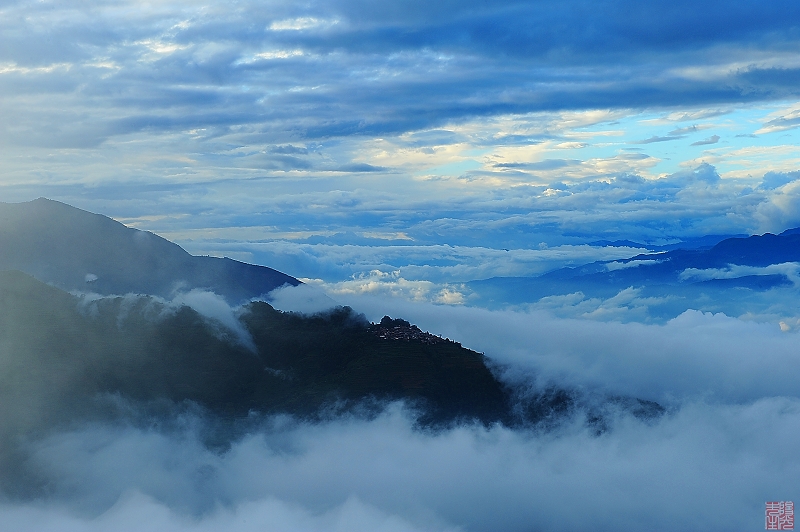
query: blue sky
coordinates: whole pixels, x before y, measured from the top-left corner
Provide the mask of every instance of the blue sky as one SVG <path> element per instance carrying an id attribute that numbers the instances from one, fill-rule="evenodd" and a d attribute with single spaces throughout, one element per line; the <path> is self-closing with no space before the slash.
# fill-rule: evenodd
<path id="1" fill-rule="evenodd" d="M 536 2 L 180 2 L 5 2 L 0 3 L 0 188 L 6 201 L 25 201 L 42 195 L 104 214 L 179 242 L 192 252 L 222 255 L 273 266 L 297 276 L 331 283 L 383 279 L 452 284 L 495 275 L 533 275 L 561 265 L 628 256 L 631 250 L 590 245 L 599 240 L 627 239 L 650 245 L 706 234 L 773 232 L 800 225 L 800 186 L 795 136 L 800 125 L 798 4 L 791 2 Z"/>

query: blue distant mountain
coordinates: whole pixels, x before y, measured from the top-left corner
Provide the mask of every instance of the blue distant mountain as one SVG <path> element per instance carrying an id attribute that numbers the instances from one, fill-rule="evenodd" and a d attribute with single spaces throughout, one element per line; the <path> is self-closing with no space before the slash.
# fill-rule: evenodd
<path id="1" fill-rule="evenodd" d="M 680 249 L 708 249 L 712 247 L 723 240 L 733 238 L 745 238 L 750 235 L 745 234 L 725 235 L 706 235 L 699 237 L 688 238 L 674 243 L 659 245 L 648 243 L 637 242 L 629 240 L 617 240 L 613 241 L 605 240 L 600 240 L 588 243 L 594 246 L 608 246 L 621 247 L 644 248 L 656 251 L 668 251 Z"/>
<path id="2" fill-rule="evenodd" d="M 608 298 L 627 288 L 639 288 L 648 296 L 680 298 L 693 308 L 691 302 L 701 297 L 711 301 L 728 301 L 734 295 L 741 294 L 733 290 L 762 291 L 794 286 L 786 272 L 792 268 L 775 268 L 780 264 L 800 262 L 800 228 L 787 230 L 777 235 L 768 233 L 746 237 L 725 238 L 709 248 L 679 249 L 638 255 L 622 260 L 597 262 L 573 268 L 562 268 L 537 277 L 498 277 L 467 283 L 485 305 L 494 306 L 535 302 L 545 297 L 563 295 L 579 292 L 588 297 Z"/>
<path id="3" fill-rule="evenodd" d="M 267 293 L 280 286 L 301 284 L 299 280 L 271 268 L 243 263 L 232 259 L 191 255 L 176 244 L 149 232 L 133 229 L 105 216 L 91 213 L 56 201 L 41 198 L 30 202 L 20 203 L 0 203 L 0 270 L 19 270 L 65 290 L 90 291 L 105 295 L 135 293 L 169 297 L 177 290 L 206 289 L 221 295 L 231 304 L 239 304 Z"/>

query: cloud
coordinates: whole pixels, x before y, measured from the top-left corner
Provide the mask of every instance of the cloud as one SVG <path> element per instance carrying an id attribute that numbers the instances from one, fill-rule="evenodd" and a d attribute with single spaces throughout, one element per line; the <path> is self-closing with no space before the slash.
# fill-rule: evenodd
<path id="1" fill-rule="evenodd" d="M 469 289 L 464 285 L 438 284 L 425 280 L 411 280 L 401 277 L 399 269 L 388 273 L 378 270 L 373 270 L 368 273 L 353 275 L 350 280 L 331 283 L 327 283 L 321 280 L 303 279 L 304 282 L 317 285 L 334 298 L 341 295 L 366 294 L 396 297 L 414 301 L 422 301 L 450 305 L 457 305 L 464 304 L 469 296 Z M 284 291 L 289 292 L 288 286 Z"/>
<path id="2" fill-rule="evenodd" d="M 34 4 L 8 5 L 3 30 L 7 45 L 0 57 L 0 87 L 5 99 L 4 110 L 20 118 L 13 129 L 3 128 L 4 139 L 28 146 L 93 146 L 140 132 L 181 137 L 186 130 L 206 130 L 197 146 L 219 137 L 272 136 L 280 143 L 365 135 L 400 134 L 475 117 L 565 109 L 593 109 L 718 104 L 796 95 L 792 78 L 776 76 L 767 86 L 737 68 L 740 61 L 790 71 L 792 58 L 778 53 L 796 41 L 788 21 L 796 8 L 789 2 L 779 2 L 767 9 L 748 2 L 730 10 L 718 21 L 721 10 L 691 8 L 691 21 L 683 8 L 639 7 L 623 0 L 605 2 L 603 12 L 615 14 L 609 18 L 575 9 L 574 2 L 549 1 L 532 6 L 519 2 L 423 9 L 414 1 L 365 9 L 362 3 L 345 1 L 303 7 L 279 1 L 266 4 L 247 2 L 233 11 L 216 2 L 201 8 L 175 0 L 132 12 L 127 3 L 50 9 Z M 716 23 L 726 32 L 707 30 Z M 562 27 L 594 29 L 567 32 Z M 732 55 L 740 59 L 735 65 L 727 62 Z M 697 76 L 694 72 L 716 73 L 712 76 Z"/>
<path id="3" fill-rule="evenodd" d="M 544 311 L 492 311 L 469 307 L 449 307 L 418 304 L 395 299 L 349 296 L 342 294 L 336 299 L 365 313 L 368 319 L 374 320 L 387 313 L 403 316 L 424 329 L 449 338 L 457 338 L 466 347 L 486 353 L 499 363 L 527 369 L 543 383 L 554 382 L 575 387 L 669 403 L 672 398 L 706 398 L 724 402 L 754 401 L 762 397 L 795 396 L 793 384 L 800 376 L 792 370 L 795 335 L 782 332 L 777 322 L 759 323 L 751 320 L 689 310 L 663 324 L 628 323 L 556 318 Z M 606 305 L 609 309 L 639 297 L 636 291 L 624 291 Z"/>
<path id="4" fill-rule="evenodd" d="M 669 132 L 668 135 L 673 136 L 683 136 L 692 133 L 696 132 L 704 127 L 693 124 L 693 125 L 675 129 Z"/>
<path id="5" fill-rule="evenodd" d="M 797 105 L 793 105 L 787 108 L 771 113 L 768 118 L 759 129 L 755 131 L 755 135 L 780 132 L 795 128 L 800 126 L 800 109 Z"/>
<path id="6" fill-rule="evenodd" d="M 795 451 L 800 429 L 800 403 L 797 398 L 796 337 L 773 324 L 689 311 L 661 326 L 559 318 L 542 311 L 500 311 L 416 303 L 370 294 L 341 294 L 341 299 L 374 320 L 385 314 L 404 317 L 424 328 L 487 354 L 507 381 L 539 390 L 550 384 L 571 390 L 579 400 L 571 414 L 547 431 L 467 424 L 439 430 L 419 430 L 405 407 L 395 403 L 377 415 L 332 417 L 317 423 L 283 417 L 248 416 L 232 436 L 222 432 L 212 417 L 188 408 L 137 416 L 137 406 L 117 399 L 129 419 L 69 426 L 28 438 L 21 463 L 47 484 L 47 492 L 0 502 L 0 521 L 20 529 L 88 531 L 136 527 L 157 530 L 487 530 L 574 529 L 725 530 L 738 526 L 761 526 L 764 500 L 796 500 L 800 462 Z M 650 420 L 637 419 L 621 405 L 625 396 L 659 401 L 668 409 L 664 415 Z M 617 296 L 615 305 L 633 301 L 638 293 L 629 290 Z M 592 416 L 600 412 L 605 420 L 600 431 Z"/>
<path id="7" fill-rule="evenodd" d="M 632 260 L 625 262 L 613 261 L 606 264 L 606 268 L 610 271 L 614 271 L 616 270 L 637 267 L 644 265 L 650 265 L 657 264 L 663 261 L 654 259 L 653 259 L 645 259 L 641 260 Z"/>
<path id="8" fill-rule="evenodd" d="M 306 30 L 314 28 L 328 27 L 338 23 L 338 20 L 322 20 L 312 17 L 300 17 L 292 19 L 287 19 L 273 22 L 269 25 L 269 29 L 274 31 L 301 30 Z"/>
<path id="9" fill-rule="evenodd" d="M 686 310 L 687 306 L 675 305 L 677 298 L 669 295 L 663 295 L 655 296 L 646 294 L 641 288 L 628 287 L 608 297 L 588 297 L 582 292 L 576 292 L 564 295 L 553 295 L 543 297 L 537 301 L 515 306 L 524 308 L 527 312 L 534 312 L 545 311 L 547 314 L 561 318 L 587 319 L 608 322 L 615 322 L 662 323 Z M 675 306 L 679 308 L 671 315 L 667 315 L 666 319 L 662 317 L 661 307 L 671 310 Z"/>
<path id="10" fill-rule="evenodd" d="M 676 135 L 672 135 L 670 136 L 653 136 L 647 139 L 635 142 L 638 144 L 649 144 L 659 142 L 663 142 L 681 139 L 684 136 Z"/>
<path id="11" fill-rule="evenodd" d="M 772 190 L 776 189 L 794 181 L 800 177 L 800 174 L 794 172 L 790 173 L 769 172 L 764 175 L 761 187 Z"/>
<path id="12" fill-rule="evenodd" d="M 189 306 L 201 315 L 218 323 L 233 334 L 236 339 L 251 350 L 255 350 L 255 346 L 249 333 L 238 319 L 236 310 L 227 303 L 223 297 L 211 292 L 198 289 L 193 289 L 188 292 L 178 293 L 168 304 L 172 309 L 184 306 Z"/>
<path id="13" fill-rule="evenodd" d="M 580 163 L 582 161 L 575 160 L 553 159 L 543 161 L 534 163 L 498 163 L 493 166 L 500 168 L 521 168 L 529 170 L 548 170 L 561 169 L 568 166 Z"/>
<path id="14" fill-rule="evenodd" d="M 303 278 L 316 278 L 348 290 L 366 290 L 369 285 L 375 288 L 390 281 L 395 284 L 406 280 L 425 293 L 435 285 L 456 284 L 475 279 L 482 279 L 499 276 L 517 276 L 536 275 L 561 267 L 603 260 L 626 258 L 644 251 L 645 248 L 600 246 L 544 246 L 533 249 L 495 249 L 478 246 L 424 245 L 397 245 L 378 242 L 371 245 L 348 245 L 346 241 L 341 243 L 307 244 L 287 241 L 236 243 L 236 250 L 247 250 L 253 259 L 283 271 L 290 271 Z M 196 252 L 205 253 L 219 249 L 231 250 L 231 243 L 216 245 L 212 242 L 203 244 Z"/>
<path id="15" fill-rule="evenodd" d="M 325 311 L 337 305 L 335 301 L 326 295 L 324 291 L 308 282 L 310 280 L 304 280 L 304 284 L 296 286 L 285 285 L 270 292 L 267 298 L 268 302 L 275 308 L 284 311 L 297 312 L 307 314 L 313 314 Z"/>
<path id="16" fill-rule="evenodd" d="M 800 189 L 791 177 L 798 164 L 795 142 L 761 146 L 797 127 L 797 2 L 601 2 L 588 11 L 576 2 L 368 2 L 341 0 L 316 5 L 282 1 L 202 4 L 172 0 L 156 3 L 52 4 L 5 2 L 0 24 L 4 45 L 0 51 L 0 138 L 4 198 L 59 197 L 176 237 L 191 251 L 240 256 L 323 282 L 338 299 L 379 318 L 388 311 L 485 352 L 516 374 L 587 393 L 631 395 L 663 401 L 671 412 L 652 426 L 619 413 L 608 432 L 597 437 L 580 416 L 558 433 L 541 434 L 468 426 L 433 434 L 417 431 L 398 409 L 372 420 L 340 419 L 317 425 L 282 419 L 252 430 L 224 452 L 203 446 L 201 420 L 187 418 L 185 430 L 120 425 L 79 427 L 30 442 L 31 458 L 52 481 L 50 499 L 3 503 L 1 521 L 27 529 L 101 529 L 129 527 L 144 515 L 158 529 L 335 529 L 514 530 L 726 529 L 761 525 L 764 500 L 797 499 L 797 414 L 794 316 L 780 316 L 787 333 L 774 322 L 774 308 L 749 320 L 689 311 L 663 325 L 555 318 L 540 308 L 572 305 L 575 315 L 619 321 L 624 313 L 645 321 L 651 302 L 644 293 L 628 289 L 602 301 L 575 295 L 529 312 L 490 312 L 461 305 L 410 304 L 404 298 L 451 303 L 470 302 L 458 283 L 483 276 L 534 274 L 565 265 L 630 257 L 630 249 L 587 247 L 586 241 L 625 239 L 654 243 L 701 235 L 781 230 L 800 223 Z M 732 142 L 703 152 L 704 165 L 675 140 L 694 133 L 696 121 L 725 114 L 727 122 L 707 134 Z M 206 293 L 179 296 L 209 317 L 236 330 L 235 312 Z M 280 304 L 313 310 L 320 300 L 300 289 L 274 294 Z M 406 236 L 405 245 L 377 246 L 367 233 Z M 667 135 L 635 122 L 651 117 L 669 124 Z M 623 151 L 640 138 L 636 153 Z"/>
<path id="17" fill-rule="evenodd" d="M 800 225 L 800 205 L 790 172 L 732 179 L 715 165 L 704 164 L 655 178 L 629 172 L 548 180 L 542 184 L 494 182 L 476 183 L 464 180 L 428 181 L 401 175 L 389 177 L 345 176 L 341 178 L 221 180 L 204 184 L 107 187 L 97 190 L 84 187 L 64 188 L 66 199 L 101 213 L 110 204 L 122 220 L 176 241 L 193 254 L 223 256 L 266 265 L 296 276 L 338 282 L 376 270 L 387 272 L 399 270 L 404 279 L 438 284 L 459 283 L 498 276 L 534 276 L 560 267 L 630 258 L 646 249 L 588 246 L 590 242 L 624 240 L 659 245 L 704 235 L 778 232 Z M 780 153 L 767 152 L 756 155 L 740 152 L 738 158 L 781 158 Z"/>
<path id="18" fill-rule="evenodd" d="M 112 529 L 119 531 L 198 531 L 227 530 L 235 532 L 254 531 L 284 531 L 301 530 L 340 531 L 345 529 L 354 531 L 409 532 L 416 530 L 459 530 L 455 528 L 431 526 L 427 523 L 424 529 L 413 525 L 398 516 L 387 514 L 353 496 L 339 506 L 321 514 L 297 504 L 270 497 L 242 503 L 233 508 L 220 508 L 211 515 L 198 520 L 175 511 L 167 505 L 137 491 L 127 493 L 111 508 L 96 519 L 73 514 L 62 509 L 34 507 L 10 508 L 0 509 L 0 513 L 7 524 L 21 528 L 35 529 L 43 532 L 70 531 L 96 531 Z"/>
<path id="19" fill-rule="evenodd" d="M 480 530 L 580 529 L 723 530 L 738 526 L 759 526 L 763 519 L 763 500 L 796 500 L 796 476 L 800 470 L 793 443 L 798 436 L 800 406 L 795 399 L 769 398 L 746 405 L 715 405 L 691 403 L 652 426 L 623 416 L 616 420 L 613 431 L 597 437 L 578 422 L 551 436 L 503 429 L 467 426 L 436 433 L 415 431 L 403 413 L 395 408 L 373 420 L 339 420 L 316 425 L 278 422 L 245 437 L 222 454 L 204 449 L 191 429 L 171 435 L 143 429 L 96 427 L 54 435 L 36 444 L 32 460 L 56 479 L 49 500 L 0 506 L 3 522 L 19 528 L 89 530 L 113 529 L 176 530 Z"/>
<path id="20" fill-rule="evenodd" d="M 98 212 L 107 202 L 126 215 L 122 220 L 180 243 L 192 254 L 232 257 L 269 266 L 296 276 L 337 282 L 375 270 L 386 272 L 400 270 L 404 280 L 458 283 L 497 276 L 537 275 L 560 267 L 628 258 L 646 250 L 586 246 L 595 241 L 627 240 L 657 245 L 703 235 L 778 232 L 800 224 L 800 206 L 788 172 L 781 178 L 730 178 L 715 166 L 703 164 L 659 177 L 611 172 L 603 176 L 550 180 L 540 185 L 486 182 L 431 182 L 403 176 L 388 178 L 355 177 L 308 179 L 223 180 L 201 185 L 106 188 L 99 192 L 80 187 L 73 193 L 90 194 L 85 206 Z M 759 157 L 780 158 L 779 153 L 763 153 Z M 758 186 L 782 181 L 781 186 Z M 742 151 L 737 157 L 755 157 Z M 81 201 L 78 195 L 64 199 Z"/>
<path id="21" fill-rule="evenodd" d="M 695 142 L 690 145 L 692 146 L 700 146 L 705 145 L 716 144 L 720 139 L 719 135 L 712 135 L 712 136 L 700 141 Z"/>
<path id="22" fill-rule="evenodd" d="M 234 307 L 228 304 L 223 297 L 213 292 L 199 289 L 193 289 L 187 292 L 176 291 L 172 299 L 168 300 L 160 297 L 131 293 L 123 295 L 102 295 L 90 292 L 71 292 L 79 298 L 78 303 L 83 312 L 94 315 L 98 312 L 97 305 L 103 301 L 112 303 L 116 300 L 120 302 L 118 320 L 121 325 L 127 317 L 130 310 L 141 304 L 145 304 L 145 310 L 141 315 L 147 319 L 158 320 L 175 313 L 183 307 L 190 307 L 204 318 L 215 328 L 220 337 L 227 339 L 232 339 L 250 350 L 255 349 L 252 337 L 239 320 L 239 313 L 242 307 Z"/>
<path id="23" fill-rule="evenodd" d="M 773 275 L 780 275 L 784 276 L 791 281 L 796 286 L 800 285 L 800 264 L 793 262 L 786 262 L 788 263 L 774 264 L 764 267 L 760 267 L 744 266 L 732 264 L 725 268 L 720 269 L 716 268 L 706 269 L 688 268 L 679 274 L 680 280 L 691 280 L 732 279 L 746 276 Z"/>

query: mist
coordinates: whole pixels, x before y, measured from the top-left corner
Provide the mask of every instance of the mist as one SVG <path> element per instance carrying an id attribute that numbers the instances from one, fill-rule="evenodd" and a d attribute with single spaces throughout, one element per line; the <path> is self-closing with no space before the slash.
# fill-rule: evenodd
<path id="1" fill-rule="evenodd" d="M 335 414 L 313 421 L 253 413 L 236 436 L 220 447 L 208 443 L 216 428 L 214 417 L 194 408 L 181 408 L 155 413 L 151 410 L 110 421 L 89 421 L 48 431 L 27 441 L 23 463 L 47 486 L 33 497 L 6 492 L 0 511 L 4 529 L 71 530 L 531 530 L 724 530 L 761 527 L 764 500 L 791 500 L 800 494 L 796 480 L 800 467 L 795 445 L 800 437 L 800 400 L 797 396 L 797 336 L 772 323 L 761 323 L 691 310 L 664 324 L 622 323 L 560 318 L 542 311 L 494 311 L 362 296 L 343 300 L 376 321 L 384 312 L 405 318 L 434 333 L 454 339 L 489 356 L 496 371 L 508 384 L 524 389 L 566 388 L 576 399 L 573 407 L 557 424 L 511 428 L 498 424 L 463 423 L 439 428 L 420 428 L 414 409 L 397 401 L 375 415 Z M 657 401 L 667 409 L 663 415 L 641 419 L 619 405 L 619 396 Z M 279 293 L 286 307 L 293 301 L 291 288 Z M 112 398 L 135 414 L 140 405 Z M 305 306 L 310 298 L 303 288 L 295 299 Z M 592 420 L 601 411 L 602 427 Z"/>
<path id="2" fill-rule="evenodd" d="M 47 498 L 23 504 L 5 504 L 0 512 L 3 522 L 15 528 L 65 530 L 62 523 L 71 523 L 74 529 L 205 530 L 210 529 L 259 530 L 624 530 L 720 530 L 755 527 L 763 520 L 763 501 L 796 496 L 800 463 L 794 445 L 800 435 L 800 404 L 796 399 L 771 398 L 744 405 L 714 405 L 690 402 L 652 427 L 625 416 L 618 419 L 612 431 L 597 437 L 578 421 L 546 434 L 493 427 L 464 426 L 437 433 L 419 432 L 398 405 L 371 421 L 355 418 L 312 424 L 273 419 L 223 453 L 213 453 L 198 442 L 195 427 L 167 435 L 156 430 L 95 426 L 50 437 L 34 445 L 31 460 L 54 477 L 54 490 Z"/>

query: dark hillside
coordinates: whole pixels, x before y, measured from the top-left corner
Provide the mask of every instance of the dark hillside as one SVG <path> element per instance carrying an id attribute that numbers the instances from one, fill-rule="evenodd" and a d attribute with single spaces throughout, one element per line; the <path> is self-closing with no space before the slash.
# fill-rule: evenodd
<path id="1" fill-rule="evenodd" d="M 309 318 L 277 311 L 265 303 L 251 304 L 243 320 L 252 334 L 265 365 L 284 378 L 285 394 L 266 402 L 284 405 L 290 411 L 310 413 L 331 397 L 355 402 L 366 397 L 419 401 L 425 412 L 424 419 L 436 422 L 458 419 L 477 419 L 487 423 L 506 420 L 508 405 L 503 387 L 486 367 L 484 356 L 445 340 L 434 344 L 419 339 L 403 340 L 389 340 L 381 338 L 348 308 L 340 308 L 330 313 Z"/>
<path id="2" fill-rule="evenodd" d="M 177 288 L 185 290 L 196 288 L 212 290 L 234 305 L 262 295 L 284 284 L 296 285 L 301 283 L 297 279 L 267 267 L 252 265 L 226 258 L 192 256 L 179 246 L 151 233 L 130 228 L 105 216 L 90 213 L 59 202 L 41 198 L 30 202 L 14 204 L 0 203 L 0 269 L 23 271 L 45 282 L 52 283 L 66 290 L 79 290 L 107 294 L 137 293 L 170 297 Z"/>
<path id="3" fill-rule="evenodd" d="M 576 404 L 569 391 L 550 389 L 544 391 L 518 390 L 499 381 L 488 367 L 486 357 L 451 341 L 425 333 L 406 321 L 387 318 L 373 325 L 347 307 L 312 316 L 281 312 L 260 301 L 243 307 L 241 320 L 253 338 L 250 349 L 217 322 L 210 322 L 188 306 L 169 306 L 148 296 L 109 297 L 97 300 L 78 298 L 17 271 L 0 272 L 0 485 L 1 490 L 14 494 L 15 479 L 36 477 L 24 460 L 25 442 L 58 430 L 93 421 L 114 421 L 158 426 L 179 419 L 182 411 L 200 412 L 213 429 L 205 437 L 208 445 L 226 447 L 247 424 L 270 414 L 285 414 L 313 421 L 349 412 L 376 413 L 390 401 L 401 400 L 412 407 L 420 427 L 438 428 L 464 422 L 548 427 L 571 415 Z M 631 412 L 636 416 L 639 403 L 632 401 Z"/>
<path id="4" fill-rule="evenodd" d="M 428 423 L 459 419 L 476 419 L 487 423 L 505 420 L 508 407 L 504 388 L 485 365 L 484 357 L 453 342 L 396 341 L 379 338 L 364 319 L 346 307 L 312 317 L 280 312 L 260 301 L 245 308 L 243 320 L 257 346 L 254 353 L 189 307 L 168 308 L 149 297 L 107 298 L 88 303 L 18 272 L 0 272 L 0 407 L 4 431 L 23 432 L 98 414 L 94 409 L 98 394 L 115 394 L 135 402 L 194 402 L 208 411 L 227 418 L 246 417 L 251 411 L 313 416 L 322 408 L 338 402 L 346 406 L 367 399 L 379 401 L 405 399 L 422 407 Z"/>

